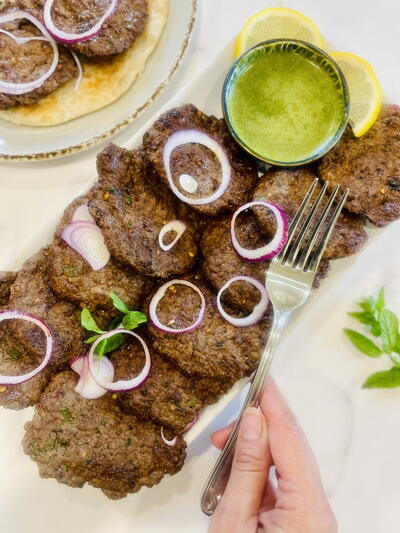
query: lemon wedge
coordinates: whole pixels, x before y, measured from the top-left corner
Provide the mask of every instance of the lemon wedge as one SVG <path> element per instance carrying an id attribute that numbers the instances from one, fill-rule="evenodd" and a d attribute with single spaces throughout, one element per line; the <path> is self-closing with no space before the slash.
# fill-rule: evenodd
<path id="1" fill-rule="evenodd" d="M 253 15 L 246 23 L 240 33 L 236 41 L 235 54 L 238 57 L 251 47 L 264 41 L 279 38 L 284 38 L 297 39 L 308 42 L 321 48 L 324 46 L 324 40 L 318 28 L 313 21 L 296 10 L 285 8 L 268 8 Z"/>
<path id="2" fill-rule="evenodd" d="M 345 52 L 331 52 L 330 55 L 334 59 L 341 69 L 348 84 L 350 96 L 350 112 L 349 121 L 355 136 L 359 137 L 365 134 L 369 130 L 376 120 L 380 112 L 382 101 L 382 90 L 378 79 L 371 65 L 365 60 L 351 53 Z"/>

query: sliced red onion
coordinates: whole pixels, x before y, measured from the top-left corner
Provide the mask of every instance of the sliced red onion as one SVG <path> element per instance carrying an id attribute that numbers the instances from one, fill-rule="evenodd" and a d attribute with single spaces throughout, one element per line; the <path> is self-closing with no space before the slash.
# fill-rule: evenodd
<path id="1" fill-rule="evenodd" d="M 85 221 L 88 222 L 96 223 L 89 211 L 87 204 L 85 204 L 87 203 L 83 204 L 77 208 L 75 210 L 72 217 L 71 222 Z"/>
<path id="2" fill-rule="evenodd" d="M 78 70 L 78 76 L 75 85 L 75 91 L 78 91 L 80 87 L 82 81 L 83 75 L 83 71 L 81 62 L 77 54 L 72 50 L 70 50 L 70 52 L 77 66 Z"/>
<path id="3" fill-rule="evenodd" d="M 60 42 L 67 44 L 71 44 L 85 41 L 97 35 L 105 21 L 111 16 L 112 16 L 120 0 L 111 0 L 109 7 L 98 21 L 91 28 L 84 32 L 80 33 L 76 33 L 66 32 L 56 27 L 53 21 L 51 13 L 54 0 L 45 0 L 43 16 L 45 25 L 51 35 Z"/>
<path id="4" fill-rule="evenodd" d="M 244 327 L 254 325 L 262 319 L 268 307 L 269 301 L 268 295 L 266 290 L 262 283 L 255 279 L 247 276 L 235 276 L 228 281 L 219 291 L 217 297 L 217 307 L 220 314 L 226 321 L 235 326 Z M 229 288 L 231 284 L 238 281 L 243 281 L 249 283 L 259 290 L 261 296 L 260 300 L 254 308 L 251 314 L 246 317 L 241 318 L 233 317 L 224 310 L 221 303 L 222 294 Z"/>
<path id="5" fill-rule="evenodd" d="M 178 437 L 177 436 L 171 440 L 166 439 L 166 438 L 164 435 L 163 427 L 161 427 L 161 437 L 164 443 L 168 446 L 172 447 L 176 445 Z"/>
<path id="6" fill-rule="evenodd" d="M 180 435 L 182 435 L 188 432 L 194 425 L 198 420 L 200 415 L 196 414 L 193 420 L 187 424 L 183 430 L 181 431 Z"/>
<path id="7" fill-rule="evenodd" d="M 21 10 L 13 11 L 0 16 L 0 24 L 21 19 L 26 19 L 39 29 L 44 36 L 44 38 L 35 37 L 29 38 L 23 38 L 12 36 L 12 34 L 7 31 L 6 34 L 13 37 L 16 42 L 21 44 L 29 41 L 26 40 L 40 39 L 48 41 L 53 50 L 53 60 L 48 70 L 41 76 L 34 81 L 23 83 L 16 83 L 0 80 L 0 92 L 6 94 L 11 94 L 18 95 L 30 92 L 39 87 L 53 74 L 58 64 L 59 58 L 59 53 L 57 45 L 54 40 L 40 21 L 29 13 Z"/>
<path id="8" fill-rule="evenodd" d="M 62 232 L 61 236 L 66 243 L 83 257 L 91 266 L 93 270 L 97 271 L 104 267 L 108 262 L 110 258 L 110 253 L 104 241 L 103 235 L 99 227 L 95 223 L 84 221 L 76 221 L 66 226 Z"/>
<path id="9" fill-rule="evenodd" d="M 98 385 L 89 368 L 89 361 L 88 356 L 81 356 L 70 362 L 71 368 L 81 376 L 74 390 L 79 393 L 84 399 L 96 399 L 102 396 L 108 392 L 108 390 Z M 95 360 L 94 371 L 97 379 L 107 382 L 112 382 L 114 378 L 114 367 L 111 361 L 105 356 Z"/>
<path id="10" fill-rule="evenodd" d="M 32 41 L 43 41 L 47 42 L 50 40 L 46 39 L 48 38 L 35 36 L 29 37 L 23 37 L 17 36 L 6 30 L 2 29 L 0 29 L 0 33 L 4 34 L 13 39 L 15 43 L 21 45 L 26 44 Z"/>
<path id="11" fill-rule="evenodd" d="M 89 365 L 89 369 L 97 384 L 108 390 L 117 391 L 129 390 L 137 388 L 146 380 L 149 375 L 151 367 L 151 359 L 149 350 L 147 345 L 143 339 L 139 335 L 132 331 L 124 329 L 117 328 L 99 336 L 92 345 L 88 355 Z M 104 379 L 99 371 L 96 370 L 96 363 L 105 356 L 100 357 L 95 354 L 95 350 L 98 344 L 103 340 L 118 333 L 119 334 L 127 334 L 132 336 L 139 340 L 143 348 L 145 356 L 145 363 L 143 368 L 139 374 L 134 378 L 127 380 L 121 380 L 114 382 L 110 382 Z"/>
<path id="12" fill-rule="evenodd" d="M 45 322 L 28 314 L 16 311 L 2 311 L 0 314 L 0 322 L 5 320 L 18 319 L 27 321 L 36 325 L 44 332 L 46 339 L 46 348 L 44 357 L 39 365 L 33 370 L 25 374 L 17 376 L 10 376 L 0 375 L 0 385 L 16 385 L 27 381 L 37 375 L 47 366 L 51 358 L 53 346 L 53 337 L 50 329 Z"/>
<path id="13" fill-rule="evenodd" d="M 177 334 L 190 332 L 197 328 L 202 322 L 204 317 L 206 304 L 204 296 L 199 288 L 191 282 L 184 280 L 175 279 L 165 283 L 158 289 L 152 298 L 149 307 L 149 316 L 152 322 L 152 324 L 155 328 L 167 333 Z M 173 285 L 184 285 L 189 287 L 199 294 L 201 302 L 201 307 L 197 319 L 188 327 L 179 329 L 175 329 L 162 324 L 158 318 L 157 313 L 157 305 L 164 296 L 167 289 Z"/>
<path id="14" fill-rule="evenodd" d="M 231 237 L 233 246 L 240 257 L 251 262 L 257 262 L 266 260 L 278 255 L 285 245 L 288 237 L 288 223 L 284 211 L 279 207 L 271 202 L 261 201 L 254 201 L 241 206 L 234 214 L 231 221 Z M 239 214 L 254 206 L 262 206 L 272 211 L 276 219 L 277 225 L 277 230 L 272 240 L 267 244 L 265 246 L 254 249 L 247 249 L 241 246 L 236 238 L 235 227 L 236 220 Z"/>
<path id="15" fill-rule="evenodd" d="M 164 251 L 168 251 L 172 249 L 181 237 L 186 230 L 188 226 L 183 222 L 179 220 L 172 220 L 164 225 L 160 232 L 158 237 L 159 243 L 160 248 Z M 166 245 L 163 241 L 166 234 L 171 231 L 173 231 L 176 233 L 176 237 L 174 239 L 170 244 Z"/>
<path id="16" fill-rule="evenodd" d="M 81 375 L 84 365 L 85 355 L 81 355 L 83 356 L 78 356 L 70 360 L 69 364 L 72 369 L 73 370 L 79 375 Z"/>
<path id="17" fill-rule="evenodd" d="M 180 200 L 191 205 L 206 205 L 216 200 L 222 196 L 229 185 L 231 178 L 231 166 L 225 151 L 221 145 L 210 136 L 202 131 L 192 129 L 190 130 L 181 130 L 174 133 L 170 136 L 164 147 L 163 156 L 163 160 L 168 181 L 172 191 Z M 194 143 L 204 145 L 214 153 L 221 165 L 222 177 L 221 182 L 218 188 L 214 193 L 207 197 L 199 198 L 192 198 L 185 195 L 179 191 L 173 180 L 170 167 L 170 161 L 172 152 L 179 146 Z M 189 183 L 189 177 L 193 182 L 197 181 L 193 177 L 186 174 L 180 176 L 179 180 L 183 179 L 185 183 Z"/>

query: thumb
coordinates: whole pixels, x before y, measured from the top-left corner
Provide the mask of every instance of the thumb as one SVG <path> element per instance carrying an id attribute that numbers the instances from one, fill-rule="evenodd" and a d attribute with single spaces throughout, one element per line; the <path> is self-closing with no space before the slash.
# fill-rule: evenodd
<path id="1" fill-rule="evenodd" d="M 214 514 L 224 514 L 223 521 L 227 531 L 231 533 L 257 530 L 258 516 L 266 485 L 268 472 L 271 465 L 271 460 L 268 448 L 266 420 L 262 412 L 253 407 L 246 409 L 242 417 L 231 473 L 225 492 Z M 218 517 L 214 515 L 217 520 L 219 523 Z"/>

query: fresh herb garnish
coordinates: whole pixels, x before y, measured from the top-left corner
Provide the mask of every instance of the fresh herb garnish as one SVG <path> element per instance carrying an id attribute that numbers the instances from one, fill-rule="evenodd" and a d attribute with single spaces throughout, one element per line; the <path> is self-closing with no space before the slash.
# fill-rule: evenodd
<path id="1" fill-rule="evenodd" d="M 9 357 L 8 357 L 4 360 L 9 361 L 17 361 L 21 358 L 22 352 L 17 349 L 13 347 L 10 348 L 6 350 Z"/>
<path id="2" fill-rule="evenodd" d="M 109 293 L 114 306 L 122 315 L 113 319 L 109 327 L 109 331 L 120 327 L 129 330 L 136 329 L 139 325 L 147 322 L 147 318 L 145 314 L 137 311 L 130 310 L 124 302 L 114 293 Z M 88 331 L 96 333 L 85 341 L 86 344 L 91 344 L 101 335 L 107 332 L 98 326 L 89 309 L 84 308 L 81 313 L 81 325 Z M 113 351 L 120 347 L 124 342 L 124 338 L 122 334 L 116 333 L 110 337 L 101 341 L 95 349 L 95 353 L 101 356 Z"/>
<path id="3" fill-rule="evenodd" d="M 66 422 L 70 423 L 74 421 L 74 417 L 71 412 L 68 408 L 63 408 L 65 409 L 61 409 L 60 412 Z"/>
<path id="4" fill-rule="evenodd" d="M 363 334 L 351 329 L 344 329 L 345 334 L 356 348 L 364 354 L 370 357 L 376 358 L 380 357 L 384 354 L 388 355 L 391 361 L 394 365 L 391 369 L 375 373 L 368 378 L 363 385 L 363 388 L 392 388 L 400 386 L 400 343 L 399 320 L 395 313 L 385 307 L 385 298 L 383 287 L 379 292 L 377 298 L 370 297 L 359 302 L 360 311 L 348 313 L 350 316 L 369 328 L 369 332 L 376 340 L 372 340 Z"/>

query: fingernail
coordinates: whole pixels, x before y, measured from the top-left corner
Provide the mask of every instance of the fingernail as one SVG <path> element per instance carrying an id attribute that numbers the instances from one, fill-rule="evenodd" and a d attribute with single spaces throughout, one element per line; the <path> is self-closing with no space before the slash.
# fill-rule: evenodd
<path id="1" fill-rule="evenodd" d="M 253 407 L 251 407 L 246 409 L 243 415 L 240 427 L 240 435 L 244 440 L 248 440 L 252 441 L 260 438 L 262 434 L 262 419 L 259 410 Z"/>

